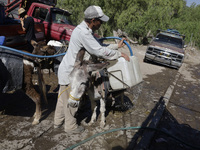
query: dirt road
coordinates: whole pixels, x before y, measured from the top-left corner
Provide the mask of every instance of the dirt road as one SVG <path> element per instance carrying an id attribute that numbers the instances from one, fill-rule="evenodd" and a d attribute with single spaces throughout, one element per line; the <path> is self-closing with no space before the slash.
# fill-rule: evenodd
<path id="1" fill-rule="evenodd" d="M 91 126 L 85 126 L 86 129 L 84 133 L 71 135 L 64 132 L 63 127 L 57 130 L 53 129 L 53 119 L 57 97 L 57 79 L 55 74 L 44 74 L 48 90 L 48 98 L 49 104 L 47 108 L 43 107 L 43 117 L 40 124 L 33 126 L 31 125 L 33 112 L 34 112 L 34 103 L 24 95 L 20 90 L 12 94 L 3 94 L 0 98 L 4 105 L 0 106 L 2 111 L 0 117 L 0 150 L 32 150 L 63 150 L 82 141 L 84 142 L 73 149 L 94 150 L 98 149 L 105 150 L 143 149 L 161 150 L 170 149 L 175 149 L 180 150 L 184 149 L 191 150 L 195 148 L 190 146 L 200 147 L 199 140 L 200 142 L 200 114 L 199 109 L 200 93 L 199 95 L 200 87 L 199 85 L 200 81 L 200 55 L 198 51 L 187 47 L 185 62 L 179 71 L 171 68 L 143 62 L 146 46 L 131 46 L 134 54 L 139 58 L 140 66 L 143 76 L 143 82 L 133 88 L 127 92 L 125 92 L 126 97 L 125 102 L 127 111 L 120 111 L 109 109 L 107 112 L 106 121 L 106 125 L 104 129 L 100 128 L 99 123 L 99 117 L 95 124 Z M 169 87 L 173 87 L 171 94 L 165 109 L 161 109 L 163 105 L 162 100 L 169 88 Z M 128 127 L 146 127 L 151 124 L 156 124 L 157 132 L 152 132 L 147 129 L 143 130 L 137 128 L 134 130 Z M 102 134 L 85 142 L 85 140 L 101 132 Z M 149 139 L 144 139 L 145 135 L 151 135 Z M 87 110 L 81 113 L 86 114 L 91 112 Z M 112 132 L 103 134 L 105 131 L 114 131 Z M 154 117 L 158 115 L 158 122 Z M 122 128 L 116 131 L 113 130 L 118 128 Z M 122 50 L 128 52 L 127 48 Z M 176 138 L 181 139 L 178 142 Z M 126 128 L 129 130 L 124 130 Z"/>

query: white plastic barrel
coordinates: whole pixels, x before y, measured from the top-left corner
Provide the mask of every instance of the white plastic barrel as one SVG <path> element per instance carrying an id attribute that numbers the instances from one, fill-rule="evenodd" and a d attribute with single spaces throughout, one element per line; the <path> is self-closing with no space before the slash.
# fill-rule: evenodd
<path id="1" fill-rule="evenodd" d="M 128 56 L 130 57 L 130 61 L 129 62 L 127 61 L 122 57 L 121 57 L 118 59 L 113 61 L 109 61 L 110 63 L 110 64 L 107 68 L 108 72 L 109 72 L 113 75 L 109 75 L 109 79 L 110 85 L 112 89 L 113 90 L 117 90 L 129 88 L 126 86 L 132 87 L 136 85 L 141 82 L 142 82 L 142 74 L 140 69 L 139 62 L 136 56 Z M 124 82 L 125 84 L 121 83 Z M 125 85 L 126 84 L 128 85 Z"/>

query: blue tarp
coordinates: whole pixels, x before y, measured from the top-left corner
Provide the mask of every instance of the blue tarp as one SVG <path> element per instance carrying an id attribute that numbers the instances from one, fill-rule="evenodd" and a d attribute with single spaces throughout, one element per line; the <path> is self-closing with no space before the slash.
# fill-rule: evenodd
<path id="1" fill-rule="evenodd" d="M 5 36 L 0 36 L 0 45 L 2 45 L 2 47 L 5 43 Z"/>

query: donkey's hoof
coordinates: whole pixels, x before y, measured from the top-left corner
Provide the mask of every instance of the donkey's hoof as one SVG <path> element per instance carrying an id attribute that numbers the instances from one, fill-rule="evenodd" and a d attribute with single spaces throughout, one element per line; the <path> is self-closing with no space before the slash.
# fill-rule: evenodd
<path id="1" fill-rule="evenodd" d="M 88 127 L 89 126 L 93 125 L 95 121 L 91 121 L 88 123 Z"/>
<path id="2" fill-rule="evenodd" d="M 36 117 L 36 113 L 34 113 L 33 117 Z"/>
<path id="3" fill-rule="evenodd" d="M 100 125 L 101 128 L 104 128 L 105 126 L 105 122 L 101 122 Z"/>
<path id="4" fill-rule="evenodd" d="M 32 123 L 32 125 L 36 125 L 39 124 L 39 120 L 34 120 Z"/>

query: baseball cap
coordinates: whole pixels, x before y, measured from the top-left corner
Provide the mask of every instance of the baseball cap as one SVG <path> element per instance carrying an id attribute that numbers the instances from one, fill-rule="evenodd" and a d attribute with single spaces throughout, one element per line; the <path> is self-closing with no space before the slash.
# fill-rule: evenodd
<path id="1" fill-rule="evenodd" d="M 109 17 L 103 13 L 102 9 L 101 8 L 101 7 L 93 5 L 91 6 L 90 6 L 86 9 L 84 13 L 85 17 L 85 19 L 90 19 L 97 18 L 105 22 L 107 22 L 109 19 Z"/>
<path id="2" fill-rule="evenodd" d="M 20 8 L 19 10 L 18 8 L 18 14 L 20 15 L 24 13 L 25 11 L 25 9 L 24 8 Z"/>

